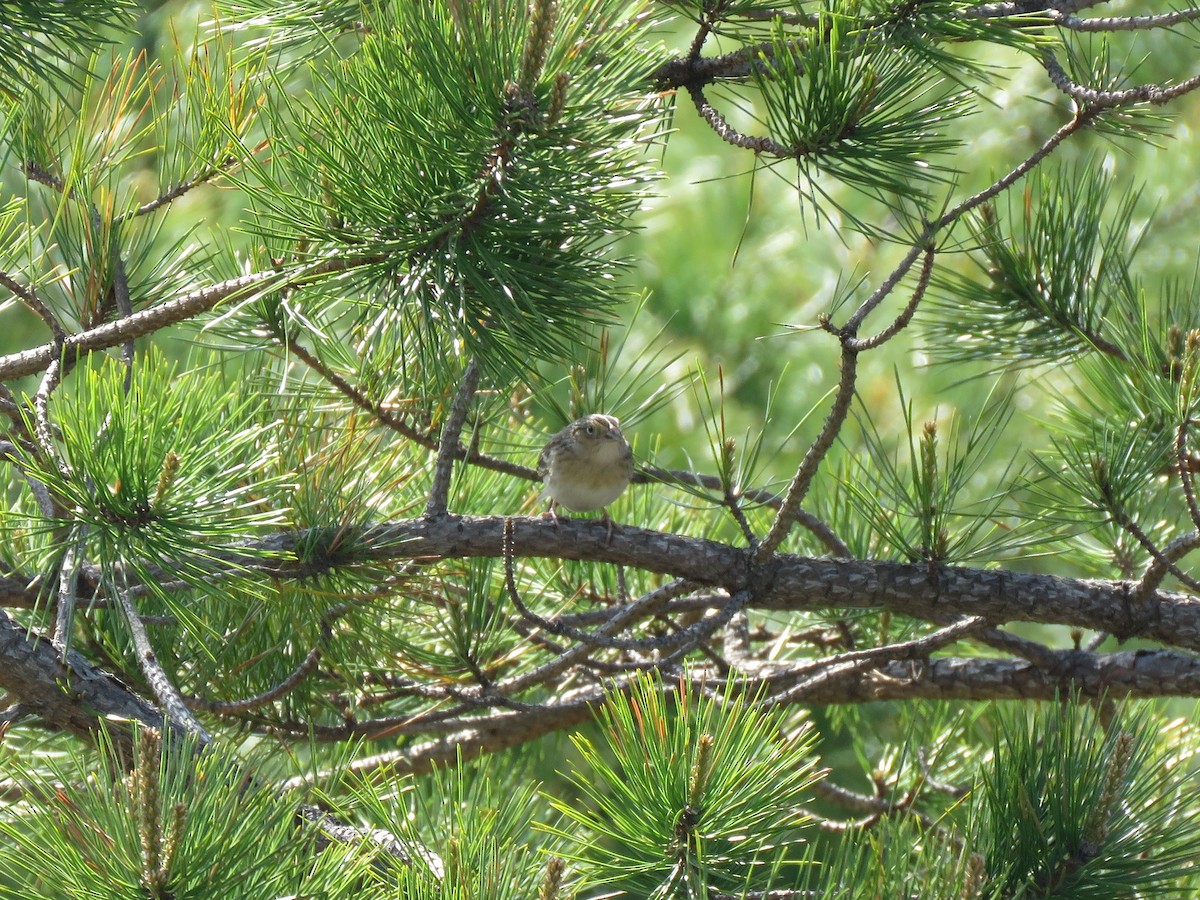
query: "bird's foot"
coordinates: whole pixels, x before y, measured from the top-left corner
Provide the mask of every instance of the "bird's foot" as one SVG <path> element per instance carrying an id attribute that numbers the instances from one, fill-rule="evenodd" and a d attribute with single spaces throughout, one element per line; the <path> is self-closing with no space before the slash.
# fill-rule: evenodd
<path id="1" fill-rule="evenodd" d="M 603 514 L 603 519 L 607 526 L 606 546 L 611 546 L 615 525 L 606 508 L 602 510 Z"/>

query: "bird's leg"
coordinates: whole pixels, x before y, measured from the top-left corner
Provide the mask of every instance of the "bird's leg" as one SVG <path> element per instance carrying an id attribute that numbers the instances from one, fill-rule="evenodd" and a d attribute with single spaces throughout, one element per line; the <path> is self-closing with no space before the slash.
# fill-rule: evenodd
<path id="1" fill-rule="evenodd" d="M 549 507 L 543 514 L 543 518 L 550 518 L 557 529 L 559 523 L 564 517 L 559 515 L 557 511 L 558 505 L 557 501 L 551 500 Z"/>
<path id="2" fill-rule="evenodd" d="M 614 528 L 614 524 L 612 519 L 608 512 L 606 507 L 602 507 L 602 513 L 603 519 L 607 526 L 606 546 L 611 545 Z"/>

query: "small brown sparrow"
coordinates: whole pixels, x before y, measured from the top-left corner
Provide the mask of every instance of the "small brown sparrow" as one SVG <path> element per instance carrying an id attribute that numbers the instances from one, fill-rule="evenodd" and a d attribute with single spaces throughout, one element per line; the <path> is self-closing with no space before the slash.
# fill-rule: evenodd
<path id="1" fill-rule="evenodd" d="M 601 414 L 591 414 L 578 419 L 553 436 L 542 451 L 538 463 L 538 472 L 545 484 L 540 499 L 550 499 L 548 514 L 557 516 L 557 506 L 580 512 L 601 509 L 611 531 L 612 523 L 605 507 L 618 498 L 631 482 L 634 467 L 632 451 L 615 417 Z"/>

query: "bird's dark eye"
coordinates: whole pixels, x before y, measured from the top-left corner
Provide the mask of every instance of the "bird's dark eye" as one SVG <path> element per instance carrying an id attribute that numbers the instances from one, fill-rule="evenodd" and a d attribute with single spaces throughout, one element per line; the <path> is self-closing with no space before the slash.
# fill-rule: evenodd
<path id="1" fill-rule="evenodd" d="M 586 430 L 587 434 L 592 435 L 596 434 L 595 426 L 589 424 L 586 426 Z"/>

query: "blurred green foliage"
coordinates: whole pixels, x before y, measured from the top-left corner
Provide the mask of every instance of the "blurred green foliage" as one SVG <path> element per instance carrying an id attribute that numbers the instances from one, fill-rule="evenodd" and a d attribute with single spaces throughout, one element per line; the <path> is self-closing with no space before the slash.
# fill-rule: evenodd
<path id="1" fill-rule="evenodd" d="M 646 151 L 667 177 L 633 219 L 637 232 L 618 248 L 634 265 L 614 290 L 628 296 L 649 292 L 637 330 L 655 335 L 671 358 L 663 379 L 686 378 L 693 370 L 722 375 L 724 411 L 731 435 L 760 430 L 769 395 L 773 400 L 763 444 L 780 450 L 765 480 L 787 479 L 819 419 L 793 431 L 836 380 L 836 342 L 813 328 L 818 315 L 850 297 L 863 298 L 893 266 L 904 248 L 864 238 L 834 217 L 819 216 L 797 196 L 795 164 L 758 160 L 721 142 L 680 95 L 670 134 Z M 1174 128 L 1154 141 L 1111 140 L 1098 133 L 1082 133 L 1045 165 L 1051 173 L 1095 161 L 1112 178 L 1112 191 L 1141 191 L 1128 223 L 1131 239 L 1144 234 L 1137 272 L 1148 295 L 1169 291 L 1172 281 L 1190 282 L 1196 272 L 1193 225 L 1200 206 L 1200 184 L 1179 182 L 1188 161 L 1200 155 L 1200 100 L 1191 96 L 1173 106 Z M 981 60 L 973 44 L 961 51 L 989 72 L 995 83 L 978 101 L 979 113 L 953 123 L 952 134 L 970 150 L 954 158 L 952 194 L 960 197 L 991 182 L 1034 149 L 1059 123 L 1067 106 L 1034 60 L 1016 50 L 995 47 Z M 863 359 L 858 388 L 877 430 L 886 434 L 900 429 L 906 413 L 895 391 L 897 374 L 912 403 L 916 420 L 978 415 L 991 386 L 972 379 L 987 367 L 932 365 L 920 335 L 924 318 L 945 314 L 926 307 L 905 336 Z M 238 192 L 205 185 L 184 196 L 145 254 L 177 247 L 194 227 L 201 238 L 218 232 L 232 250 L 249 256 L 248 213 Z M 143 10 L 131 48 L 166 63 L 204 37 L 211 6 L 201 0 L 167 0 Z M 681 392 L 643 426 L 659 436 L 654 462 L 667 468 L 706 458 L 706 439 L 692 392 Z M 1041 448 L 1037 438 L 1047 405 L 1046 396 L 1067 386 L 1051 371 L 1012 384 L 1018 425 L 1008 431 L 1030 440 L 1020 448 L 999 448 L 998 459 Z M 1164 37 L 1131 69 L 1140 81 L 1178 77 L 1193 36 Z M 10 352 L 40 341 L 42 330 L 24 309 L 6 312 L 0 352 Z M 854 216 L 868 221 L 881 210 L 876 202 L 826 178 L 820 187 Z M 165 337 L 166 350 L 183 355 L 198 334 L 186 323 Z M 1109 55 L 1128 64 L 1133 37 L 1111 36 Z M 692 29 L 682 27 L 659 34 L 674 51 L 684 50 Z M 154 195 L 156 158 L 147 154 L 142 161 L 146 200 Z M 970 270 L 965 257 L 942 253 L 938 266 Z M 907 299 L 900 290 L 876 316 L 881 323 Z M 1138 4 L 1118 3 L 1105 8 L 1113 16 L 1137 12 Z M 741 115 L 752 122 L 756 110 L 743 109 Z M 722 51 L 718 36 L 710 53 Z M 954 236 L 967 241 L 961 225 Z"/>

